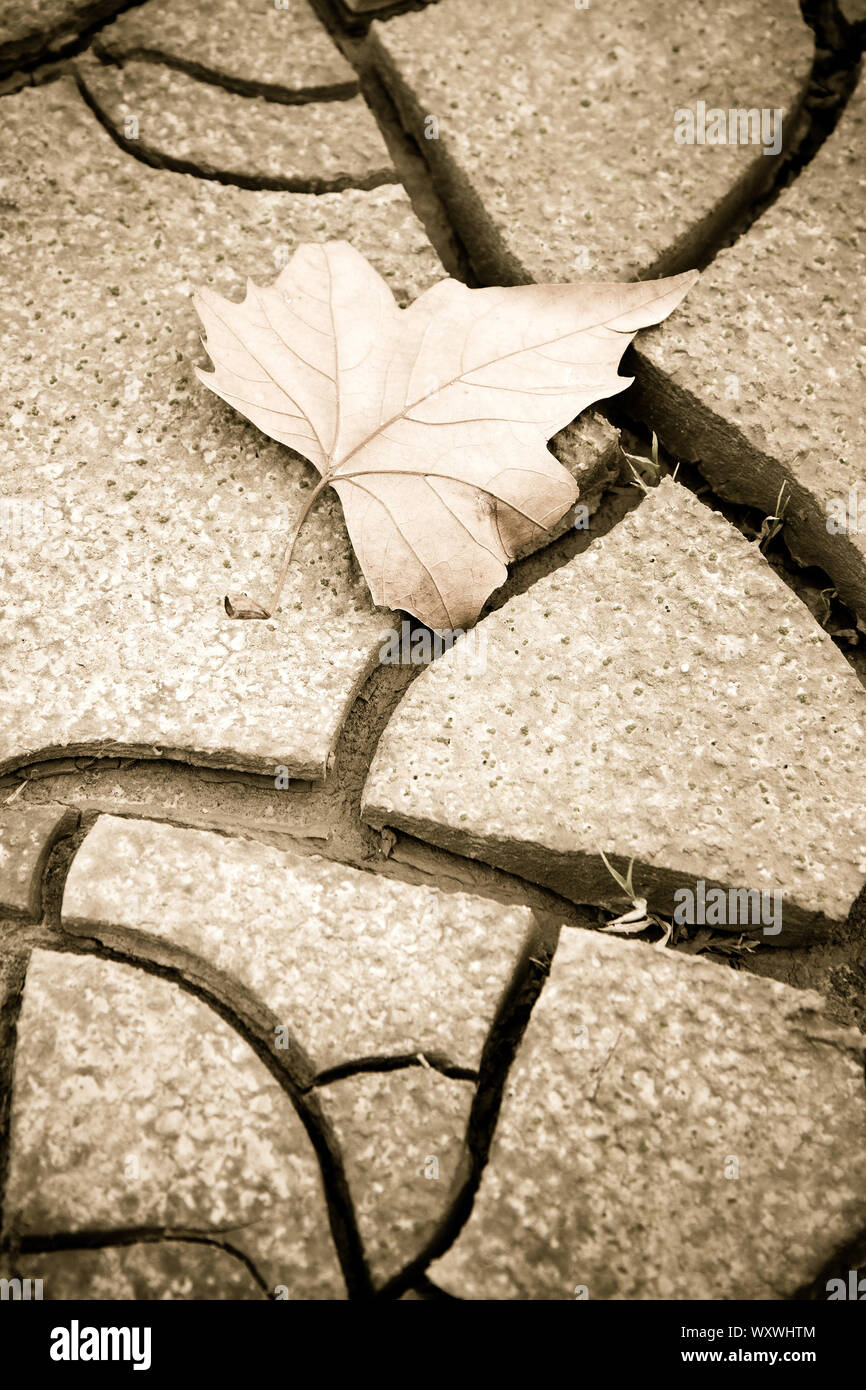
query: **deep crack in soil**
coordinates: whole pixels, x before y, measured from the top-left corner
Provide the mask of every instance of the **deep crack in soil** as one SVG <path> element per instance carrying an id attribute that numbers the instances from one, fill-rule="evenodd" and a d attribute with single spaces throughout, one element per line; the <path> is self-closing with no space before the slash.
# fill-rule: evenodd
<path id="1" fill-rule="evenodd" d="M 11 774 L 1 780 L 31 802 L 55 800 L 75 807 L 81 822 L 54 846 L 43 876 L 43 917 L 38 923 L 9 920 L 0 925 L 4 954 L 0 961 L 0 1216 L 7 1167 L 15 1032 L 29 950 L 35 946 L 92 954 L 145 969 L 202 1000 L 247 1041 L 293 1102 L 320 1162 L 331 1224 L 350 1298 L 396 1298 L 410 1290 L 427 1299 L 449 1298 L 425 1277 L 429 1262 L 450 1247 L 469 1215 L 488 1158 L 508 1074 L 549 970 L 562 925 L 593 928 L 593 916 L 559 897 L 489 866 L 397 835 L 388 842 L 359 820 L 361 791 L 380 733 L 419 669 L 378 667 L 362 689 L 340 734 L 332 768 L 324 784 L 294 783 L 280 795 L 285 816 L 276 816 L 269 779 L 233 773 L 221 778 L 184 765 L 120 758 L 54 770 L 48 762 L 37 779 Z M 517 965 L 487 1037 L 468 1123 L 462 1169 L 437 1232 L 411 1263 L 374 1295 L 338 1143 L 312 1089 L 360 1072 L 426 1064 L 419 1057 L 362 1057 L 316 1074 L 297 1044 L 278 1058 L 269 1042 L 275 1021 L 261 1005 L 202 961 L 141 936 L 94 928 L 93 939 L 69 937 L 59 925 L 63 886 L 73 855 L 100 811 L 112 811 L 246 835 L 394 877 L 527 905 L 537 913 L 537 938 Z M 705 267 L 722 248 L 736 241 L 810 162 L 834 128 L 855 84 L 864 31 L 847 25 L 829 0 L 803 0 L 803 15 L 817 37 L 815 60 L 802 111 L 810 118 L 795 146 L 779 164 L 771 188 L 752 189 L 742 206 L 732 207 L 703 232 L 703 244 L 680 249 L 680 259 Z M 358 73 L 361 91 L 378 122 L 398 174 L 449 275 L 476 284 L 471 256 L 448 215 L 455 188 L 429 165 L 411 130 L 414 123 L 370 66 L 365 38 L 369 20 L 315 0 L 315 8 Z M 866 967 L 853 937 L 842 943 L 792 951 L 761 951 L 740 967 L 827 993 L 833 1018 L 866 1025 Z M 605 493 L 590 533 L 573 531 L 513 567 L 507 583 L 490 600 L 489 612 L 579 554 L 591 540 L 609 531 L 640 499 L 640 491 L 623 486 L 625 476 Z M 814 614 L 822 594 L 829 609 L 823 624 L 865 684 L 866 658 L 844 634 L 856 625 L 831 596 L 826 575 L 802 572 L 785 552 L 782 533 L 767 559 Z M 68 68 L 65 60 L 89 47 L 104 21 L 125 10 L 94 1 L 89 27 L 50 56 L 26 41 L 2 57 L 19 65 L 3 89 L 52 80 Z M 160 1240 L 222 1241 L 212 1232 L 172 1232 L 155 1228 L 26 1236 L 16 1243 L 19 1252 Z M 761 522 L 754 512 L 712 495 L 696 469 L 681 469 L 678 479 L 748 536 Z M 78 78 L 84 100 L 123 150 L 149 163 L 202 177 L 197 167 L 146 152 L 122 139 Z M 174 63 L 193 75 L 235 91 L 286 99 L 189 64 Z M 221 178 L 246 187 L 322 193 L 324 184 Z M 854 1268 L 866 1258 L 862 1232 L 831 1264 Z M 447 1076 L 474 1080 L 476 1074 L 432 1053 L 424 1061 Z M 302 94 L 294 99 L 343 99 L 357 90 Z M 827 1269 L 798 1298 L 821 1297 Z M 852 926 L 862 918 L 866 888 L 852 911 Z M 626 427 L 633 423 L 614 406 L 608 416 Z M 168 63 L 156 49 L 137 56 Z M 265 1293 L 266 1284 L 250 1262 L 249 1271 Z M 657 274 L 681 267 L 665 263 Z"/>

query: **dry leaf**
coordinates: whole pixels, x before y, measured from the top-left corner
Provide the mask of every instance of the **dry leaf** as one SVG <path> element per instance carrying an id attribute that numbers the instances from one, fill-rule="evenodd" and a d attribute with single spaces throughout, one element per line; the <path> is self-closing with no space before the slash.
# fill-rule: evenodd
<path id="1" fill-rule="evenodd" d="M 408 611 L 436 630 L 466 628 L 475 621 L 486 599 L 506 579 L 507 563 L 521 546 L 558 521 L 578 497 L 574 480 L 546 447 L 547 441 L 594 401 L 621 391 L 632 381 L 616 373 L 623 352 L 638 329 L 657 323 L 671 313 L 698 276 L 696 271 L 657 281 L 622 284 L 562 284 L 470 289 L 449 278 L 434 285 L 405 310 L 398 308 L 386 283 L 360 253 L 344 242 L 302 245 L 269 289 L 249 283 L 245 300 L 237 305 L 206 289 L 195 297 L 215 371 L 198 373 L 203 382 L 275 440 L 288 445 L 314 464 L 322 478 L 302 509 L 294 535 L 321 489 L 330 484 L 340 497 L 350 537 L 376 604 Z M 238 617 L 266 617 L 275 610 L 291 547 L 269 610 L 242 594 L 226 602 Z"/>

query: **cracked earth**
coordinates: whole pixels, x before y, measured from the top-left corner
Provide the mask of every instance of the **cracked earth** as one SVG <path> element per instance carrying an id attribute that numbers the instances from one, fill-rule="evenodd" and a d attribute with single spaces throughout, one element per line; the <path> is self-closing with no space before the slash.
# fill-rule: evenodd
<path id="1" fill-rule="evenodd" d="M 859 75 L 866 16 L 858 0 L 698 0 L 681 11 L 654 0 L 580 6 L 543 0 L 441 0 L 412 7 L 365 1 L 17 0 L 0 17 L 2 363 L 0 676 L 0 1275 L 41 1279 L 49 1299 L 797 1299 L 826 1297 L 826 1280 L 866 1260 L 866 829 L 866 396 L 866 80 Z M 268 590 L 283 536 L 315 471 L 199 387 L 193 370 L 205 360 L 190 296 L 201 285 L 239 299 L 246 276 L 268 284 L 301 242 L 350 240 L 405 305 L 447 273 L 471 285 L 650 278 L 698 266 L 703 277 L 668 322 L 639 336 L 623 367 L 634 386 L 576 420 L 550 446 L 579 483 L 581 508 L 514 566 L 479 622 L 483 662 L 382 663 L 381 644 L 405 616 L 373 607 L 332 493 L 309 516 L 275 620 L 233 624 L 222 607 L 226 589 Z M 673 112 L 697 103 L 783 112 L 783 147 L 675 143 Z M 683 892 L 780 905 L 773 919 L 677 918 Z"/>

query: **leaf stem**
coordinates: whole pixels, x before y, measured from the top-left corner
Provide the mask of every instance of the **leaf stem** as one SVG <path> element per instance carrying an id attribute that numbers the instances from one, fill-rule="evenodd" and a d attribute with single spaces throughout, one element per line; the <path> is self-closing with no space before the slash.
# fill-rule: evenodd
<path id="1" fill-rule="evenodd" d="M 285 582 L 296 542 L 300 531 L 309 513 L 319 496 L 331 482 L 330 476 L 323 475 L 305 501 L 291 534 L 287 541 L 274 593 L 268 610 L 271 615 L 275 613 Z"/>

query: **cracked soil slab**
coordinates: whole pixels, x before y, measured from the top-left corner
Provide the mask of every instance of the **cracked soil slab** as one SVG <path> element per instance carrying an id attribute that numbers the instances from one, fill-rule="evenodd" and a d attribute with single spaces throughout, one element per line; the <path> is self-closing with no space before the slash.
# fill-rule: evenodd
<path id="1" fill-rule="evenodd" d="M 666 479 L 606 537 L 483 620 L 487 670 L 467 669 L 456 647 L 414 681 L 382 735 L 364 791 L 363 817 L 547 885 L 574 901 L 625 905 L 599 854 L 603 850 L 623 872 L 633 856 L 635 890 L 670 917 L 677 887 L 699 894 L 698 883 L 781 894 L 781 934 L 769 920 L 747 926 L 771 944 L 785 944 L 844 920 L 866 877 L 866 854 L 861 811 L 866 795 L 866 695 L 843 656 L 755 546 L 679 484 Z"/>
<path id="2" fill-rule="evenodd" d="M 77 814 L 63 805 L 29 805 L 17 803 L 0 807 L 0 912 L 37 918 L 41 910 L 42 875 L 50 852 L 57 839 L 76 824 Z"/>
<path id="3" fill-rule="evenodd" d="M 644 278 L 690 268 L 703 244 L 773 178 L 775 161 L 759 144 L 678 144 L 675 139 L 675 111 L 705 107 L 780 109 L 785 143 L 796 142 L 798 124 L 794 116 L 808 84 L 814 42 L 796 0 L 727 0 L 722 5 L 699 0 L 679 9 L 661 0 L 575 6 L 543 0 L 449 0 L 372 26 L 372 59 L 433 171 L 475 267 L 486 283 Z"/>
<path id="4" fill-rule="evenodd" d="M 790 1299 L 862 1228 L 866 1214 L 866 1098 L 863 1086 L 863 1039 L 856 1029 L 839 1030 L 822 1019 L 820 997 L 665 951 L 566 928 L 508 1080 L 497 1129 L 471 1217 L 449 1252 L 430 1271 L 435 1283 L 457 1297 L 473 1299 Z"/>
<path id="5" fill-rule="evenodd" d="M 130 150 L 155 163 L 168 160 L 168 167 L 187 166 L 183 171 L 259 186 L 292 186 L 300 191 L 316 193 L 399 182 L 375 119 L 361 96 L 344 101 L 312 102 L 292 106 L 232 92 L 169 67 L 150 62 L 128 61 L 121 67 L 81 58 L 75 65 L 93 102 Z"/>
<path id="6" fill-rule="evenodd" d="M 4 597 L 0 634 L 8 654 L 0 681 L 0 770 L 54 753 L 128 751 L 272 772 L 287 765 L 293 776 L 322 778 L 349 704 L 373 665 L 393 614 L 374 608 L 351 551 L 336 496 L 323 498 L 302 533 L 281 609 L 271 623 L 232 623 L 221 606 L 226 590 L 269 591 L 285 535 L 315 471 L 263 435 L 196 383 L 193 366 L 205 361 L 190 295 L 203 284 L 240 298 L 245 275 L 270 283 L 297 243 L 346 238 L 371 259 L 403 304 L 441 277 L 441 268 L 400 187 L 314 196 L 245 190 L 148 168 L 117 149 L 67 79 L 2 99 L 11 148 L 0 193 L 0 278 L 5 286 L 0 387 L 10 406 L 0 428 L 0 476 L 11 523 L 4 551 Z"/>
<path id="7" fill-rule="evenodd" d="M 464 1156 L 463 1137 L 475 1088 L 470 1082 L 450 1079 L 431 1069 L 415 1067 L 395 1071 L 357 1075 L 324 1086 L 318 1093 L 325 1113 L 334 1125 L 340 1142 L 366 1256 L 377 1285 L 383 1284 L 419 1255 L 444 1218 Z"/>
<path id="8" fill-rule="evenodd" d="M 823 567 L 866 631 L 866 283 L 866 81 L 862 79 L 834 131 L 798 178 L 731 248 L 720 252 L 676 315 L 676 322 L 642 335 L 637 348 L 639 385 L 631 395 L 634 409 L 651 421 L 682 459 L 696 460 L 718 493 L 776 513 L 781 486 L 786 485 L 783 538 L 798 560 Z"/>
<path id="9" fill-rule="evenodd" d="M 152 0 L 130 9 L 100 33 L 94 46 L 100 54 L 117 61 L 139 57 L 163 60 L 246 93 L 264 92 L 283 101 L 351 96 L 358 92 L 357 77 L 305 0 L 293 0 L 283 9 L 269 0 L 185 0 Z"/>
<path id="10" fill-rule="evenodd" d="M 156 1241 L 96 1249 L 55 1250 L 17 1257 L 14 1267 L 17 1277 L 42 1280 L 42 1296 L 45 1301 L 90 1300 L 264 1300 L 267 1296 L 243 1262 L 229 1252 L 212 1246 L 172 1241 Z"/>
<path id="11" fill-rule="evenodd" d="M 527 942 L 533 921 L 532 912 L 469 895 L 402 883 L 328 861 L 210 832 L 106 816 L 99 818 L 73 861 L 64 892 L 61 921 L 65 929 L 142 955 L 147 949 L 145 938 L 181 949 L 213 968 L 263 1002 L 279 1025 L 295 1037 L 319 1070 L 360 1058 L 431 1051 L 463 1067 L 476 1068 L 497 1003 Z"/>
<path id="12" fill-rule="evenodd" d="M 41 55 L 50 56 L 75 40 L 86 28 L 102 19 L 107 19 L 123 6 L 124 0 L 4 0 L 0 21 L 0 73 L 11 71 L 18 63 L 36 61 Z"/>
<path id="13" fill-rule="evenodd" d="M 291 1298 L 342 1298 L 342 1281 L 331 1237 L 317 1159 L 302 1123 L 284 1092 L 245 1042 L 201 1002 L 174 985 L 123 963 L 37 950 L 29 965 L 18 1031 L 12 1098 L 12 1142 L 6 1206 L 9 1229 L 18 1236 L 131 1226 L 196 1228 L 199 1232 L 231 1227 L 231 1242 L 250 1256 L 269 1286 L 288 1286 Z"/>

